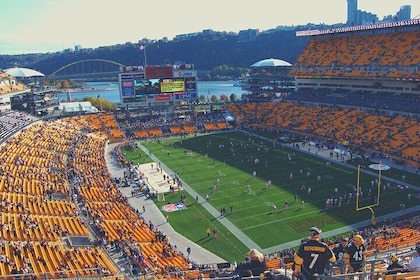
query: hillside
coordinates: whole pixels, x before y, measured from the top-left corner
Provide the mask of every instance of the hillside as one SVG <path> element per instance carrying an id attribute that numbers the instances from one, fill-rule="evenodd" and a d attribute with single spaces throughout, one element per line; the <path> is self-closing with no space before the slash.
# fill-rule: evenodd
<path id="1" fill-rule="evenodd" d="M 177 62 L 193 63 L 196 69 L 203 70 L 210 70 L 220 65 L 228 65 L 234 67 L 248 67 L 259 60 L 269 58 L 277 58 L 293 63 L 302 52 L 309 39 L 308 37 L 295 37 L 295 30 L 275 30 L 271 32 L 261 33 L 254 41 L 244 42 L 238 42 L 238 35 L 219 32 L 210 35 L 202 33 L 196 36 L 187 39 L 168 41 L 161 40 L 147 45 L 147 61 L 149 65 L 171 64 Z M 78 52 L 62 52 L 20 55 L 0 55 L 0 68 L 5 69 L 16 65 L 35 69 L 48 75 L 63 66 L 75 61 L 98 58 L 112 60 L 127 65 L 142 65 L 144 60 L 144 52 L 138 50 L 138 44 L 127 43 L 122 45 L 107 46 L 94 49 L 83 49 Z"/>

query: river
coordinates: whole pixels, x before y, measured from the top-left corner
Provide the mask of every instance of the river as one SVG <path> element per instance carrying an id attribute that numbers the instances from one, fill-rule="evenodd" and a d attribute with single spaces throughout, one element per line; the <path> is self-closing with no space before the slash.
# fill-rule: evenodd
<path id="1" fill-rule="evenodd" d="M 83 85 L 84 88 L 88 88 L 93 90 L 80 91 L 71 93 L 72 101 L 81 100 L 85 97 L 100 97 L 109 101 L 113 103 L 120 103 L 120 96 L 119 91 L 118 82 L 88 82 Z M 239 99 L 244 92 L 241 88 L 233 85 L 233 81 L 197 81 L 198 96 L 204 95 L 206 96 L 211 95 L 209 96 L 216 95 L 219 99 L 222 94 L 228 95 L 228 99 L 231 94 L 236 94 Z M 64 103 L 67 99 L 67 93 L 63 93 L 59 95 L 59 101 Z"/>

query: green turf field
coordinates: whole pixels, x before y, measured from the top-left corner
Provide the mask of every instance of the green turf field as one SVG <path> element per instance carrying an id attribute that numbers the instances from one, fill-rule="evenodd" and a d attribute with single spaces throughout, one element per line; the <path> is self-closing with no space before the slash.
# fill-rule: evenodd
<path id="1" fill-rule="evenodd" d="M 172 170 L 178 172 L 181 179 L 185 182 L 204 198 L 207 193 L 210 197 L 209 203 L 216 209 L 226 208 L 225 218 L 230 221 L 263 249 L 287 242 L 307 237 L 308 229 L 312 226 L 322 227 L 323 232 L 372 218 L 369 210 L 355 211 L 355 197 L 349 198 L 349 193 L 353 193 L 357 183 L 357 169 L 347 167 L 316 157 L 287 148 L 240 132 L 231 132 L 182 138 L 172 138 L 141 143 Z M 198 203 L 184 191 L 187 198 L 188 209 L 167 214 L 170 222 L 176 230 L 192 240 L 229 261 L 242 261 L 248 248 L 234 237 L 229 231 L 220 224 L 220 218 L 214 218 Z M 399 188 L 392 182 L 391 187 L 381 191 L 379 206 L 373 207 L 377 216 L 401 210 L 401 203 L 407 208 L 418 205 L 417 194 L 413 191 Z M 377 192 L 376 183 L 371 188 L 371 181 L 379 178 L 376 172 L 371 175 L 362 172 L 360 176 L 360 185 L 364 195 L 359 198 L 360 207 L 377 203 Z M 166 202 L 157 202 L 160 206 L 166 203 L 180 201 L 180 193 L 166 195 Z M 207 236 L 205 232 L 207 228 L 216 229 L 219 237 Z M 335 206 L 326 208 L 326 198 L 338 199 Z M 410 191 L 413 198 L 410 202 L 406 197 Z M 272 184 L 268 188 L 266 184 L 270 179 Z M 382 185 L 387 185 L 387 180 L 382 180 Z M 388 171 L 383 171 L 381 175 L 386 176 Z M 277 211 L 273 211 L 273 205 L 277 206 Z M 338 203 L 340 196 L 343 202 Z"/>

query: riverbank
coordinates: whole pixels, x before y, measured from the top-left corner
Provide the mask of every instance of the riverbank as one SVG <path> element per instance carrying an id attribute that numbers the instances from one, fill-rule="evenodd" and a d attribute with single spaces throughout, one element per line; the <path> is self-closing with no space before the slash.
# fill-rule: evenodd
<path id="1" fill-rule="evenodd" d="M 83 93 L 94 92 L 111 91 L 118 89 L 119 88 L 105 88 L 87 87 L 80 87 L 76 88 L 73 88 L 65 89 L 66 92 L 73 93 Z"/>

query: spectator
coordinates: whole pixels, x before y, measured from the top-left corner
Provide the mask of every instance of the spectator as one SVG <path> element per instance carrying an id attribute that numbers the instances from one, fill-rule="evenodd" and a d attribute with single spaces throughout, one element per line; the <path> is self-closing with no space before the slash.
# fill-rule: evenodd
<path id="1" fill-rule="evenodd" d="M 294 276 L 298 277 L 302 276 L 308 280 L 315 280 L 318 274 L 325 274 L 325 268 L 328 262 L 333 263 L 337 260 L 333 252 L 326 243 L 320 241 L 319 239 L 322 232 L 319 228 L 313 226 L 310 230 L 310 239 L 302 243 L 294 257 L 295 268 L 293 272 Z"/>
<path id="2" fill-rule="evenodd" d="M 189 257 L 191 253 L 191 249 L 189 246 L 187 249 L 187 256 Z"/>
<path id="3" fill-rule="evenodd" d="M 419 244 L 416 248 L 417 257 L 414 258 L 408 265 L 408 270 L 412 272 L 420 272 L 420 246 Z"/>
<path id="4" fill-rule="evenodd" d="M 338 261 L 339 260 L 344 260 L 344 255 L 347 245 L 348 247 L 348 243 L 349 239 L 346 237 L 342 237 L 340 240 L 340 243 L 336 244 L 334 248 L 333 247 L 333 251 Z"/>
<path id="5" fill-rule="evenodd" d="M 401 272 L 404 268 L 398 261 L 398 257 L 394 255 L 392 256 L 391 257 L 391 263 L 387 268 L 387 274 L 396 274 L 397 272 Z"/>
<path id="6" fill-rule="evenodd" d="M 255 249 L 251 249 L 247 254 L 247 259 L 239 264 L 235 270 L 236 274 L 240 276 L 241 277 L 245 277 L 260 276 L 260 274 L 264 273 L 268 268 L 265 261 L 264 257 L 262 253 Z"/>
<path id="7" fill-rule="evenodd" d="M 364 245 L 364 240 L 362 236 L 360 235 L 355 235 L 353 239 L 354 239 L 347 247 L 344 256 L 347 269 L 347 273 L 359 272 L 363 270 L 363 266 L 364 262 L 366 259 L 366 248 Z"/>
<path id="8" fill-rule="evenodd" d="M 336 264 L 340 269 L 341 272 L 344 273 L 346 266 L 345 262 L 344 257 L 345 252 L 348 245 L 348 241 L 349 241 L 348 237 L 342 237 L 340 240 L 340 242 L 334 246 L 333 251 L 337 259 Z"/>

